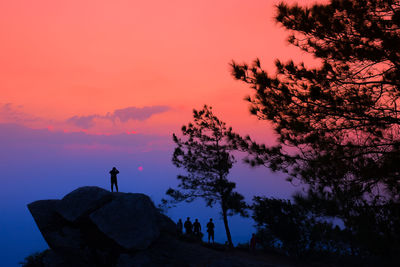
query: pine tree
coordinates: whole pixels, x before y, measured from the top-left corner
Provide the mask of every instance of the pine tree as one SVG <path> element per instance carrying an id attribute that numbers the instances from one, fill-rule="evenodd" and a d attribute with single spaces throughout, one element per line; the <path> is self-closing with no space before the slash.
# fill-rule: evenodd
<path id="1" fill-rule="evenodd" d="M 292 33 L 289 38 L 290 43 L 311 54 L 322 63 L 319 67 L 311 68 L 302 63 L 296 64 L 291 61 L 286 63 L 276 61 L 277 74 L 272 76 L 263 69 L 258 59 L 252 65 L 232 63 L 233 76 L 251 86 L 255 93 L 247 98 L 251 105 L 251 113 L 261 119 L 272 123 L 274 130 L 278 134 L 277 145 L 268 147 L 255 142 L 248 137 L 240 139 L 237 135 L 236 139 L 249 153 L 248 162 L 254 165 L 267 165 L 273 170 L 287 171 L 289 180 L 298 179 L 307 184 L 310 190 L 324 198 L 347 201 L 354 204 L 366 201 L 370 203 L 384 203 L 390 201 L 400 202 L 400 108 L 400 2 L 387 0 L 332 0 L 328 5 L 316 4 L 310 7 L 290 6 L 283 3 L 277 6 L 278 13 L 275 19 Z"/>
<path id="2" fill-rule="evenodd" d="M 232 141 L 248 152 L 247 162 L 253 165 L 266 165 L 272 170 L 285 172 L 289 181 L 297 180 L 302 182 L 308 190 L 307 196 L 297 196 L 297 200 L 307 204 L 314 212 L 343 219 L 346 227 L 372 253 L 397 255 L 400 232 L 400 219 L 398 215 L 400 207 L 400 40 L 400 0 L 331 0 L 329 4 L 316 4 L 310 7 L 290 6 L 283 3 L 278 5 L 276 21 L 291 32 L 289 43 L 314 56 L 321 64 L 317 67 L 309 67 L 302 63 L 276 61 L 276 74 L 269 73 L 263 69 L 258 58 L 252 65 L 232 63 L 232 73 L 235 78 L 244 82 L 252 88 L 254 94 L 246 98 L 250 103 L 252 114 L 270 123 L 278 136 L 276 145 L 268 146 L 256 142 L 249 137 L 231 136 Z"/>
<path id="3" fill-rule="evenodd" d="M 219 120 L 212 112 L 212 107 L 205 106 L 201 111 L 193 110 L 194 122 L 182 127 L 182 138 L 173 134 L 173 140 L 177 145 L 173 155 L 172 162 L 179 168 L 186 169 L 187 175 L 178 175 L 179 184 L 177 189 L 168 188 L 167 193 L 175 202 L 185 201 L 190 202 L 197 198 L 203 198 L 206 202 L 206 206 L 213 207 L 216 203 L 220 206 L 229 246 L 233 246 L 230 230 L 228 224 L 228 217 L 238 213 L 243 216 L 247 216 L 246 211 L 247 206 L 242 195 L 234 191 L 236 185 L 227 178 L 230 170 L 235 162 L 235 158 L 231 153 L 237 149 L 229 143 L 228 136 L 232 134 L 232 128 L 227 128 L 225 123 Z"/>

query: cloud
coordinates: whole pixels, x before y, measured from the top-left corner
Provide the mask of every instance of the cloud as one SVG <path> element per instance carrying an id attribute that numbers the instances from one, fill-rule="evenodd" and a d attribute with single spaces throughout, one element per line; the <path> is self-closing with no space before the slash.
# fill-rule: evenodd
<path id="1" fill-rule="evenodd" d="M 102 116 L 96 115 L 91 115 L 87 116 L 73 116 L 66 121 L 84 129 L 87 129 L 95 125 L 95 119 L 100 117 Z"/>
<path id="2" fill-rule="evenodd" d="M 136 107 L 128 107 L 123 109 L 119 109 L 115 110 L 112 116 L 112 118 L 118 118 L 120 121 L 125 122 L 131 119 L 139 120 L 141 121 L 145 120 L 149 118 L 153 115 L 158 113 L 162 113 L 168 111 L 170 108 L 167 106 L 151 106 L 149 107 L 138 108 Z"/>
<path id="3" fill-rule="evenodd" d="M 136 120 L 143 121 L 148 119 L 155 114 L 162 113 L 171 109 L 167 106 L 148 106 L 140 108 L 136 107 L 129 107 L 121 109 L 118 109 L 111 113 L 107 113 L 106 115 L 100 115 L 96 114 L 85 116 L 73 116 L 66 121 L 75 125 L 82 128 L 87 129 L 95 125 L 95 121 L 99 119 L 108 120 L 114 122 L 118 120 L 122 122 L 126 122 L 130 120 Z"/>
<path id="4" fill-rule="evenodd" d="M 4 123 L 0 123 L 0 146 L 5 151 L 19 150 L 18 148 L 27 151 L 30 147 L 34 151 L 38 152 L 38 155 L 42 153 L 46 154 L 50 151 L 54 152 L 55 150 L 62 151 L 68 150 L 69 151 L 116 151 L 114 152 L 122 151 L 132 153 L 138 153 L 154 151 L 170 151 L 172 143 L 170 136 L 165 136 L 146 134 L 128 134 L 124 133 L 111 135 L 102 135 L 90 134 L 83 132 L 74 132 L 52 131 L 45 129 L 34 129 L 16 124 Z"/>
<path id="5" fill-rule="evenodd" d="M 136 134 L 143 131 L 148 133 L 151 132 L 157 132 L 157 124 L 150 124 L 144 122 L 154 115 L 171 110 L 170 106 L 161 106 L 129 107 L 115 110 L 106 114 L 91 114 L 84 116 L 75 115 L 66 119 L 52 119 L 44 117 L 40 117 L 27 112 L 24 106 L 11 103 L 0 103 L 0 123 L 16 124 L 35 129 L 45 129 L 57 131 L 73 132 L 82 131 L 93 134 L 117 134 L 121 133 Z"/>
<path id="6" fill-rule="evenodd" d="M 19 123 L 31 122 L 35 122 L 40 120 L 40 118 L 27 113 L 23 111 L 22 110 L 22 106 L 17 106 L 11 103 L 7 103 L 5 104 L 0 104 L 0 121 L 6 122 Z"/>

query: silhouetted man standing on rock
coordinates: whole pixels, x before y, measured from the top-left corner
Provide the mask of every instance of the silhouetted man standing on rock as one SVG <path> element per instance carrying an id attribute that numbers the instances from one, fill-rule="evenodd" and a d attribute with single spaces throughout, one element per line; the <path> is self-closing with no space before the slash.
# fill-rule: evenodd
<path id="1" fill-rule="evenodd" d="M 120 172 L 114 167 L 113 168 L 109 173 L 111 174 L 111 190 L 113 193 L 113 185 L 115 185 L 116 191 L 117 193 L 118 191 L 117 178 L 117 174 Z"/>
<path id="2" fill-rule="evenodd" d="M 190 220 L 190 217 L 187 217 L 187 219 L 184 224 L 184 226 L 186 234 L 192 234 L 192 224 Z"/>
<path id="3" fill-rule="evenodd" d="M 214 244 L 214 227 L 215 227 L 212 221 L 212 218 L 210 218 L 210 220 L 207 224 L 208 239 L 208 243 L 210 243 L 210 239 L 211 237 Z"/>

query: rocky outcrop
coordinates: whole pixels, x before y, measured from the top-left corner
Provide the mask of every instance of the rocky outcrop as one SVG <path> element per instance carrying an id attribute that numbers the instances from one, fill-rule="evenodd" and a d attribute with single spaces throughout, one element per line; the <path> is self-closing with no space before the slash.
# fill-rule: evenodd
<path id="1" fill-rule="evenodd" d="M 99 229 L 104 234 L 118 243 L 122 247 L 128 250 L 141 250 L 145 249 L 155 240 L 160 236 L 161 228 L 157 220 L 157 215 L 158 213 L 153 204 L 147 196 L 139 194 L 125 194 L 119 193 L 115 199 L 90 214 L 90 219 Z"/>
<path id="2" fill-rule="evenodd" d="M 261 261 L 255 261 L 226 254 L 206 248 L 200 245 L 181 241 L 176 235 L 176 225 L 170 218 L 159 212 L 149 197 L 143 194 L 123 193 L 113 193 L 97 187 L 81 187 L 68 194 L 60 200 L 41 200 L 28 204 L 28 208 L 50 249 L 42 254 L 42 266 L 51 267 L 78 266 L 116 266 L 120 267 L 145 266 L 273 266 Z"/>
<path id="3" fill-rule="evenodd" d="M 94 259 L 110 264 L 122 253 L 129 253 L 146 249 L 163 234 L 174 235 L 176 231 L 175 223 L 165 215 L 160 214 L 149 197 L 143 194 L 121 193 L 112 193 L 98 187 L 81 187 L 68 194 L 60 200 L 41 200 L 28 204 L 28 208 L 44 238 L 51 249 L 70 258 L 81 258 L 85 260 L 85 265 Z"/>

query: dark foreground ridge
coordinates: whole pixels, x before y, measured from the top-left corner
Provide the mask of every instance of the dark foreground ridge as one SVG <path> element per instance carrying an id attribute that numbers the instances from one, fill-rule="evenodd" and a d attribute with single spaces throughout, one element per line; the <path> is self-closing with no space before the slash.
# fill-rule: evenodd
<path id="1" fill-rule="evenodd" d="M 28 204 L 28 208 L 40 230 L 50 249 L 41 255 L 42 266 L 116 266 L 120 267 L 141 266 L 283 266 L 279 264 L 274 264 L 238 254 L 217 251 L 204 247 L 199 244 L 184 242 L 177 237 L 175 223 L 168 217 L 159 212 L 149 197 L 143 194 L 123 193 L 112 193 L 98 187 L 82 187 L 73 191 L 60 200 L 41 200 Z"/>

